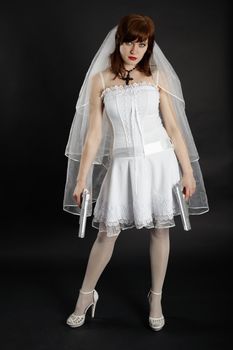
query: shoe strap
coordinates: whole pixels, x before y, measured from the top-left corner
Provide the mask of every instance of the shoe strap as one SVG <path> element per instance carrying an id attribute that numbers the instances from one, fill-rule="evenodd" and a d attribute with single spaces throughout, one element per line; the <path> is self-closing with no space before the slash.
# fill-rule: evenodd
<path id="1" fill-rule="evenodd" d="M 79 289 L 80 293 L 85 294 L 89 294 L 94 293 L 92 292 L 96 289 L 93 289 L 93 290 L 89 292 L 85 292 L 80 289 L 80 291 Z"/>
<path id="2" fill-rule="evenodd" d="M 162 294 L 162 290 L 161 292 L 156 292 L 151 289 L 150 288 L 151 293 L 155 294 L 156 295 L 161 295 Z"/>

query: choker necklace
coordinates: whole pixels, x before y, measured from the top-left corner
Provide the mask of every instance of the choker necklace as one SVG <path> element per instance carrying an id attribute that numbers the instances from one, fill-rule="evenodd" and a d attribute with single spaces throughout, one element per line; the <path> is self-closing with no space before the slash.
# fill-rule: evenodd
<path id="1" fill-rule="evenodd" d="M 124 68 L 125 71 L 127 71 L 127 73 L 126 77 L 123 77 L 123 76 L 119 74 L 119 78 L 126 81 L 126 85 L 129 85 L 129 81 L 134 79 L 131 77 L 130 76 L 130 72 L 134 70 L 136 67 L 136 65 L 133 69 L 129 70 L 128 70 Z"/>

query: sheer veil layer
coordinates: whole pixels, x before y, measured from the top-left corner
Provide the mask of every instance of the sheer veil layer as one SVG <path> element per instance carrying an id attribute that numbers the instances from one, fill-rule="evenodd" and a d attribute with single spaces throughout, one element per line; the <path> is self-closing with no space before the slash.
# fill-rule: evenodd
<path id="1" fill-rule="evenodd" d="M 91 82 L 91 77 L 97 73 L 104 70 L 111 65 L 109 55 L 115 50 L 115 38 L 117 27 L 116 25 L 107 35 L 99 48 L 92 61 L 87 72 L 79 93 L 75 113 L 71 127 L 68 140 L 65 151 L 65 155 L 67 158 L 67 170 L 65 187 L 64 192 L 63 209 L 72 214 L 80 215 L 81 210 L 74 199 L 73 194 L 76 184 L 76 179 L 78 174 L 82 152 L 88 127 L 89 101 Z M 193 215 L 207 212 L 209 209 L 208 201 L 201 170 L 199 163 L 199 155 L 189 125 L 185 110 L 185 103 L 179 78 L 173 68 L 164 55 L 155 41 L 153 51 L 150 60 L 150 66 L 154 82 L 158 71 L 158 84 L 161 89 L 166 92 L 169 99 L 169 103 L 180 128 L 182 134 L 187 147 L 190 160 L 193 170 L 193 174 L 196 181 L 196 190 L 189 200 L 188 203 L 189 214 Z M 92 205 L 97 199 L 102 182 L 110 163 L 113 140 L 113 131 L 104 107 L 103 111 L 102 134 L 103 136 L 95 158 L 92 163 L 88 173 L 86 185 L 91 195 L 86 216 L 92 216 Z"/>

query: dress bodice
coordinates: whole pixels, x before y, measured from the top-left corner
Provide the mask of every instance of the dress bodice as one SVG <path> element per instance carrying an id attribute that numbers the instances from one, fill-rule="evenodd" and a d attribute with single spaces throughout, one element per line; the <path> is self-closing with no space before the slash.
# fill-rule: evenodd
<path id="1" fill-rule="evenodd" d="M 106 113 L 112 125 L 114 138 L 113 145 L 113 153 L 116 154 L 123 153 L 127 156 L 136 155 L 144 155 L 156 152 L 173 146 L 169 137 L 163 125 L 159 112 L 159 108 L 160 96 L 158 87 L 156 84 L 143 81 L 138 83 L 134 83 L 129 85 L 117 85 L 105 88 L 102 92 L 101 96 L 103 100 Z"/>

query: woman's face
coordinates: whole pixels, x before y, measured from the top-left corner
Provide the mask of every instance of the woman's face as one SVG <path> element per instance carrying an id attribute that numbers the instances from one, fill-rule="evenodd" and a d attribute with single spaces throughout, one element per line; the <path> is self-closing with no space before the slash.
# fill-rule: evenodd
<path id="1" fill-rule="evenodd" d="M 136 42 L 136 40 L 135 40 L 131 42 L 125 42 L 121 45 L 120 46 L 120 53 L 123 60 L 125 64 L 134 66 L 138 63 L 140 62 L 144 55 L 147 50 L 148 44 L 148 39 L 145 40 L 147 41 L 140 42 Z M 136 59 L 131 59 L 131 57 L 136 57 Z"/>

